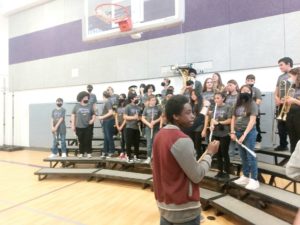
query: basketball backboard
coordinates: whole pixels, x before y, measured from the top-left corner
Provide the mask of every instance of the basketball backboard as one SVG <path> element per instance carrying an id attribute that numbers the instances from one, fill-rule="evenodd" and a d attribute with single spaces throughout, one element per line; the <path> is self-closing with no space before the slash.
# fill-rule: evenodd
<path id="1" fill-rule="evenodd" d="M 127 36 L 138 37 L 140 33 L 178 25 L 184 23 L 185 0 L 84 0 L 85 8 L 84 17 L 82 21 L 82 27 L 83 41 L 89 41 L 107 39 L 116 37 Z M 129 15 L 132 21 L 132 30 L 125 32 L 121 32 L 117 23 L 108 24 L 97 17 L 95 10 L 100 4 L 116 4 L 124 6 L 128 8 Z M 118 13 L 114 11 L 114 7 L 112 5 L 112 13 Z"/>

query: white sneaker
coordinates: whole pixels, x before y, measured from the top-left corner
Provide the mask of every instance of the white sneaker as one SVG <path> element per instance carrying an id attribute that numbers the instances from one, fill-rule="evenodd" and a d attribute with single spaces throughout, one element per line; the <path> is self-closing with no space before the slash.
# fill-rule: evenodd
<path id="1" fill-rule="evenodd" d="M 136 155 L 134 155 L 134 160 L 133 158 L 134 162 L 140 162 L 141 160 L 139 158 L 138 159 Z"/>
<path id="2" fill-rule="evenodd" d="M 151 158 L 149 156 L 144 162 L 144 163 L 149 164 L 150 164 L 151 160 Z"/>
<path id="3" fill-rule="evenodd" d="M 49 155 L 49 158 L 53 158 L 57 157 L 57 154 L 53 154 L 53 153 Z"/>
<path id="4" fill-rule="evenodd" d="M 87 158 L 92 158 L 92 155 L 91 154 L 87 154 Z"/>
<path id="5" fill-rule="evenodd" d="M 255 147 L 255 149 L 261 149 L 261 143 L 260 142 L 256 142 Z"/>
<path id="6" fill-rule="evenodd" d="M 247 185 L 249 182 L 249 178 L 242 175 L 239 179 L 235 180 L 234 183 L 240 185 Z"/>
<path id="7" fill-rule="evenodd" d="M 64 158 L 68 157 L 67 156 L 66 153 L 62 153 L 61 157 Z"/>
<path id="8" fill-rule="evenodd" d="M 258 186 L 260 186 L 258 181 L 253 179 L 249 179 L 249 183 L 247 184 L 245 188 L 249 190 L 254 190 L 258 188 L 260 187 Z"/>
<path id="9" fill-rule="evenodd" d="M 78 158 L 82 158 L 83 156 L 83 154 L 78 154 Z"/>

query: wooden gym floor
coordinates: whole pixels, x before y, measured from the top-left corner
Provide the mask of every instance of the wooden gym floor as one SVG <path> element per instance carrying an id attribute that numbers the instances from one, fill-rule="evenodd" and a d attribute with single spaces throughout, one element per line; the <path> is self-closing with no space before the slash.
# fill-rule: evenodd
<path id="1" fill-rule="evenodd" d="M 50 176 L 45 180 L 41 181 L 33 173 L 41 167 L 49 167 L 49 164 L 42 161 L 50 152 L 23 150 L 14 152 L 6 152 L 0 151 L 0 218 L 1 224 L 11 225 L 22 224 L 22 225 L 49 224 L 61 225 L 62 224 L 91 225 L 95 224 L 100 225 L 150 225 L 159 224 L 159 215 L 154 198 L 154 194 L 148 189 L 143 190 L 139 184 L 135 184 L 128 182 L 105 180 L 98 183 L 94 180 L 87 182 L 84 178 L 78 177 L 70 178 L 66 177 Z M 236 220 L 226 215 L 216 217 L 213 209 L 203 212 L 204 217 L 211 216 L 215 217 L 215 221 L 207 219 L 203 224 L 208 225 L 224 225 L 239 224 Z"/>

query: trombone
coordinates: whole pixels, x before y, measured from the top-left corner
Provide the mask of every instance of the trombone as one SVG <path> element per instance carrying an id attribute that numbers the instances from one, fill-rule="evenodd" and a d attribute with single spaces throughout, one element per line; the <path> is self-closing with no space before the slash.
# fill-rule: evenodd
<path id="1" fill-rule="evenodd" d="M 291 105 L 287 103 L 287 98 L 290 97 L 294 97 L 295 93 L 295 89 L 291 87 L 290 87 L 286 93 L 284 97 L 284 102 L 279 115 L 277 118 L 279 120 L 286 121 L 287 115 L 290 110 L 291 106 Z M 286 87 L 286 81 L 284 81 L 285 83 L 285 89 Z M 283 81 L 282 82 L 283 84 Z"/>

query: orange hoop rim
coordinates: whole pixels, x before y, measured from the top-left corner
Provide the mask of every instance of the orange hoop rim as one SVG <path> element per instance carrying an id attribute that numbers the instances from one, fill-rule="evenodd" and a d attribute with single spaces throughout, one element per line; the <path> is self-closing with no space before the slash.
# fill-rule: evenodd
<path id="1" fill-rule="evenodd" d="M 118 23 L 130 19 L 128 7 L 123 6 L 119 4 L 111 3 L 104 3 L 96 6 L 95 11 L 96 16 L 103 21 L 107 23 Z M 114 6 L 119 8 L 123 10 L 124 15 L 120 17 L 114 17 L 107 16 L 103 13 L 104 14 L 100 14 L 98 13 L 101 8 L 105 7 L 107 6 Z"/>

